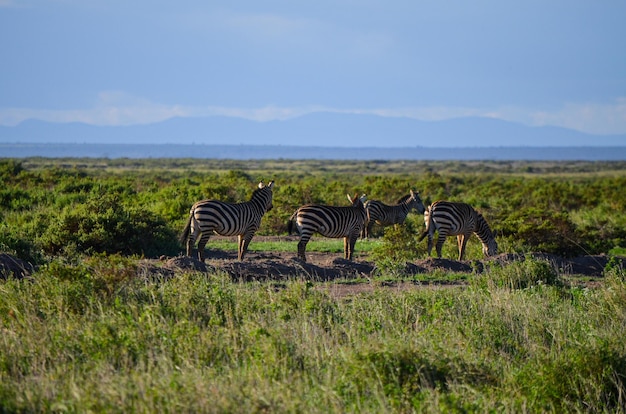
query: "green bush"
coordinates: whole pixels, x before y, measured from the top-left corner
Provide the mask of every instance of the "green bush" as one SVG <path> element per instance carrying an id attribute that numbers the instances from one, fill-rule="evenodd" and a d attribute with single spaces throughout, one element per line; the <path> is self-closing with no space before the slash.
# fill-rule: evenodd
<path id="1" fill-rule="evenodd" d="M 502 266 L 491 264 L 483 275 L 478 275 L 472 278 L 473 283 L 484 287 L 489 286 L 494 286 L 498 288 L 513 289 L 525 289 L 530 287 L 543 285 L 556 286 L 563 286 L 563 283 L 553 265 L 546 260 L 540 260 L 531 258 L 527 258 L 521 261 L 516 261 Z"/>
<path id="2" fill-rule="evenodd" d="M 45 253 L 55 255 L 59 254 L 92 253 L 120 253 L 130 255 L 144 255 L 150 257 L 162 255 L 175 255 L 179 249 L 176 239 L 176 234 L 168 227 L 166 222 L 149 211 L 125 206 L 117 195 L 104 194 L 100 196 L 92 196 L 85 204 L 68 206 L 59 212 L 57 216 L 51 217 L 49 225 L 37 240 L 39 244 Z"/>
<path id="3" fill-rule="evenodd" d="M 583 239 L 574 225 L 571 221 L 567 212 L 558 212 L 545 209 L 533 208 L 524 208 L 512 212 L 501 219 L 498 224 L 498 228 L 502 235 L 512 237 L 519 243 L 521 248 L 527 251 L 536 251 L 553 253 L 568 257 L 579 255 L 586 252 L 580 241 Z"/>
<path id="4" fill-rule="evenodd" d="M 380 274 L 397 274 L 403 272 L 405 267 L 406 262 L 412 261 L 423 255 L 425 249 L 417 243 L 416 232 L 411 220 L 407 220 L 403 225 L 393 225 L 384 228 L 384 233 L 381 244 L 376 246 L 372 249 L 370 258 L 375 264 Z"/>

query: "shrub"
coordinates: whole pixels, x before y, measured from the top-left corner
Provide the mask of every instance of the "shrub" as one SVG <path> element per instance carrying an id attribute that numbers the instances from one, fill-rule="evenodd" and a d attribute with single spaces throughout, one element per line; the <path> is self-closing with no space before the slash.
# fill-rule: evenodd
<path id="1" fill-rule="evenodd" d="M 8 226 L 4 224 L 0 224 L 0 252 L 6 252 L 14 255 L 32 264 L 37 264 L 42 262 L 42 255 L 33 242 L 23 237 L 16 228 Z"/>
<path id="2" fill-rule="evenodd" d="M 499 223 L 499 228 L 504 236 L 513 236 L 521 243 L 525 249 L 557 254 L 569 257 L 580 254 L 583 249 L 578 240 L 582 239 L 570 219 L 568 213 L 551 211 L 546 209 L 532 208 L 515 210 Z"/>
<path id="3" fill-rule="evenodd" d="M 563 284 L 553 265 L 546 260 L 539 260 L 531 258 L 526 258 L 525 260 L 513 262 L 502 267 L 492 265 L 483 276 L 479 276 L 473 279 L 480 285 L 484 286 L 487 284 L 492 284 L 499 288 L 518 289 L 525 289 L 534 286 L 543 285 L 558 286 L 562 286 Z"/>
<path id="4" fill-rule="evenodd" d="M 404 268 L 405 262 L 414 260 L 423 254 L 423 248 L 420 248 L 417 242 L 416 233 L 411 221 L 407 221 L 402 225 L 394 225 L 385 228 L 381 244 L 373 248 L 371 254 L 371 258 L 380 272 L 387 273 L 396 273 L 401 272 Z"/>
<path id="5" fill-rule="evenodd" d="M 106 194 L 100 197 L 92 196 L 85 204 L 67 206 L 56 217 L 52 217 L 50 224 L 39 238 L 38 243 L 46 253 L 53 254 L 77 252 L 81 253 L 115 253 L 145 255 L 145 256 L 172 255 L 178 252 L 177 238 L 173 231 L 167 227 L 166 222 L 149 211 L 134 207 L 126 207 L 120 200 L 118 196 Z"/>
<path id="6" fill-rule="evenodd" d="M 0 178 L 3 182 L 9 178 L 15 177 L 23 171 L 22 163 L 15 160 L 5 160 L 0 162 Z"/>

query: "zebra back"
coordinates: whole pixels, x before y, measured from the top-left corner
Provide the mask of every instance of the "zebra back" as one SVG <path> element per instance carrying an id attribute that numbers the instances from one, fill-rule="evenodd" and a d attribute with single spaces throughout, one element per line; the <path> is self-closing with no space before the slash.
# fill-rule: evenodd
<path id="1" fill-rule="evenodd" d="M 375 222 L 380 225 L 385 226 L 395 224 L 402 224 L 406 218 L 411 209 L 414 208 L 421 214 L 425 213 L 425 208 L 419 196 L 419 194 L 411 190 L 409 194 L 401 197 L 395 205 L 389 205 L 377 200 L 368 201 L 365 205 L 367 216 L 367 220 L 370 222 Z"/>
<path id="2" fill-rule="evenodd" d="M 319 205 L 315 204 L 300 206 L 292 216 L 290 220 L 290 231 L 294 223 L 301 236 L 310 237 L 310 235 L 316 232 L 326 237 L 337 238 L 358 235 L 361 231 L 364 225 L 366 218 L 366 214 L 363 202 L 365 195 L 359 198 L 356 194 L 353 199 L 349 194 L 348 198 L 352 204 L 351 206 L 339 206 Z"/>
<path id="3" fill-rule="evenodd" d="M 449 236 L 475 233 L 483 245 L 483 252 L 487 255 L 493 255 L 497 254 L 497 244 L 493 233 L 484 217 L 468 204 L 464 203 L 443 201 L 439 200 L 430 205 L 424 215 L 426 230 L 425 234 L 430 232 L 432 234 L 435 230 L 442 231 Z"/>
<path id="4" fill-rule="evenodd" d="M 255 189 L 249 201 L 238 203 L 230 203 L 217 200 L 203 200 L 196 203 L 192 206 L 190 213 L 190 219 L 193 218 L 198 222 L 202 232 L 210 231 L 214 231 L 221 235 L 242 235 L 250 231 L 256 231 L 259 227 L 262 216 L 273 207 L 272 201 L 273 195 L 272 189 L 273 185 L 273 180 L 266 185 L 262 182 L 260 182 L 257 189 Z"/>

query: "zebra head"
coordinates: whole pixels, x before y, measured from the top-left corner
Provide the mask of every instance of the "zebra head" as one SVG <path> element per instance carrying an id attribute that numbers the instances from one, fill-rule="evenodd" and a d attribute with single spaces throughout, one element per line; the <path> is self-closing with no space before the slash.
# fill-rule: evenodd
<path id="1" fill-rule="evenodd" d="M 350 194 L 347 194 L 347 197 L 353 207 L 361 208 L 364 209 L 364 204 L 367 199 L 366 194 L 364 194 L 360 197 L 358 197 L 358 193 L 353 197 L 351 197 Z"/>
<path id="2" fill-rule="evenodd" d="M 273 197 L 272 187 L 273 187 L 274 182 L 272 179 L 266 186 L 263 181 L 260 181 L 258 185 L 258 189 L 254 191 L 252 198 L 260 200 L 264 207 L 266 212 L 270 211 L 273 207 L 272 201 Z"/>
<path id="3" fill-rule="evenodd" d="M 498 244 L 496 241 L 496 232 L 491 230 L 485 219 L 482 214 L 478 213 L 478 217 L 482 222 L 481 226 L 483 227 L 482 231 L 483 235 L 477 234 L 479 238 L 483 245 L 483 254 L 486 256 L 495 256 L 498 252 Z"/>
<path id="4" fill-rule="evenodd" d="M 426 210 L 426 209 L 420 197 L 419 196 L 419 192 L 415 192 L 412 190 L 410 190 L 411 207 L 415 208 L 418 212 L 419 213 L 423 215 Z"/>
<path id="5" fill-rule="evenodd" d="M 493 256 L 497 255 L 498 252 L 498 248 L 497 243 L 495 239 L 495 233 L 492 233 L 492 236 L 486 244 L 483 244 L 483 254 L 486 256 Z"/>

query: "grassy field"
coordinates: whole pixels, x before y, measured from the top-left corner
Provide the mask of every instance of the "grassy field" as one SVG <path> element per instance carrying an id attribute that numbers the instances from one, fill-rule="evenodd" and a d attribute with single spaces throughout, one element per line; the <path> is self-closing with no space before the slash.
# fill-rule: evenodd
<path id="1" fill-rule="evenodd" d="M 328 284 L 312 283 L 296 276 L 282 282 L 235 282 L 223 274 L 181 272 L 167 281 L 143 277 L 135 259 L 118 256 L 95 256 L 72 265 L 55 261 L 40 269 L 32 281 L 9 280 L 0 285 L 0 406 L 4 412 L 312 412 L 488 412 L 623 412 L 626 371 L 626 274 L 619 268 L 607 269 L 603 286 L 592 289 L 566 287 L 544 262 L 523 262 L 471 277 L 465 287 L 395 290 L 373 282 L 372 292 L 338 298 L 326 292 Z M 549 283 L 531 283 L 522 288 L 510 282 L 531 279 L 539 275 Z"/>
<path id="2" fill-rule="evenodd" d="M 455 163 L 266 161 L 253 163 L 209 160 L 125 160 L 29 159 L 0 161 L 0 250 L 37 265 L 30 279 L 0 278 L 0 412 L 427 412 L 626 412 L 626 270 L 616 261 L 609 261 L 602 276 L 589 286 L 574 285 L 547 262 L 534 259 L 487 267 L 484 272 L 463 275 L 441 272 L 425 276 L 443 284 L 415 283 L 410 290 L 394 287 L 413 279 L 391 272 L 375 278 L 314 282 L 297 273 L 276 280 L 244 282 L 216 270 L 206 273 L 178 269 L 172 277 L 146 271 L 144 258 L 179 255 L 183 247 L 176 241 L 192 202 L 205 197 L 245 200 L 259 179 L 276 179 L 275 208 L 265 216 L 260 235 L 284 236 L 284 222 L 296 206 L 307 201 L 344 204 L 346 192 L 362 191 L 390 202 L 416 187 L 426 199 L 444 198 L 467 201 L 478 207 L 502 235 L 498 241 L 504 252 L 547 251 L 555 254 L 620 253 L 626 246 L 626 175 L 626 163 Z M 415 214 L 405 228 L 385 231 L 380 238 L 356 245 L 383 269 L 394 269 L 393 264 L 424 257 L 424 246 L 413 245 L 421 221 Z M 259 240 L 250 247 L 266 252 L 293 249 L 293 242 Z M 341 241 L 316 238 L 307 250 L 341 252 Z M 358 283 L 369 287 L 356 294 L 335 295 L 333 287 Z M 232 240 L 212 240 L 210 248 L 235 250 Z M 469 260 L 480 258 L 480 245 L 470 246 Z M 453 258 L 455 245 L 451 238 L 444 253 Z"/>

